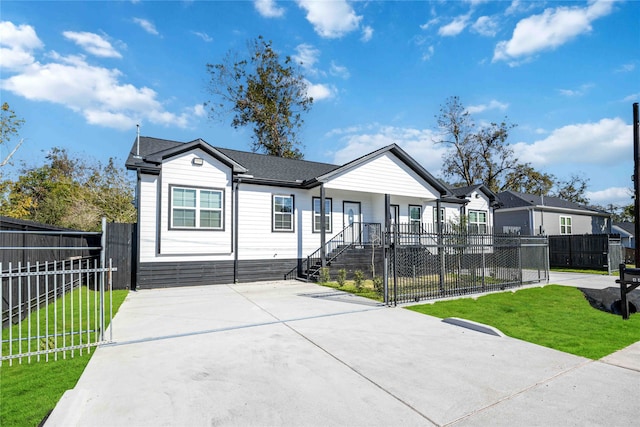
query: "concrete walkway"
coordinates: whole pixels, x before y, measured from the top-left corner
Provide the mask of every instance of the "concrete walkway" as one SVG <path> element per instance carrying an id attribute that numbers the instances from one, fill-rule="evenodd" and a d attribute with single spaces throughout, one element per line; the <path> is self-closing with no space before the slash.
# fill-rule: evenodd
<path id="1" fill-rule="evenodd" d="M 75 388 L 66 393 L 47 421 L 45 426 L 209 426 L 216 425 L 263 426 L 405 426 L 457 425 L 462 426 L 513 425 L 542 426 L 635 425 L 638 421 L 638 394 L 640 390 L 640 343 L 596 362 L 510 338 L 481 333 L 403 309 L 382 307 L 370 301 L 311 284 L 290 281 L 253 284 L 148 290 L 130 293 L 113 322 L 114 344 L 98 348 Z"/>

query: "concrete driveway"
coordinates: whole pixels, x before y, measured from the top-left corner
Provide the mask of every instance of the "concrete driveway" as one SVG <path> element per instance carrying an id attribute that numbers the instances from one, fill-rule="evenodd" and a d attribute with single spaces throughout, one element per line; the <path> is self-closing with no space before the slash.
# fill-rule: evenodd
<path id="1" fill-rule="evenodd" d="M 386 308 L 366 300 L 312 284 L 290 281 L 251 284 L 148 290 L 130 293 L 113 322 L 114 344 L 98 348 L 75 388 L 66 393 L 47 421 L 45 426 L 211 426 L 215 425 L 262 426 L 323 426 L 538 425 L 542 426 L 633 425 L 637 423 L 640 386 L 640 342 L 626 350 L 597 362 L 513 339 L 485 334 L 400 308 Z"/>

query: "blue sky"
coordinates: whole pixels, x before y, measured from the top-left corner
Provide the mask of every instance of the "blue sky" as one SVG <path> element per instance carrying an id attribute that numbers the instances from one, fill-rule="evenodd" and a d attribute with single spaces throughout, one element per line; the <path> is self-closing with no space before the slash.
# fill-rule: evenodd
<path id="1" fill-rule="evenodd" d="M 25 140 L 14 159 L 38 166 L 49 148 L 58 147 L 102 161 L 114 156 L 123 163 L 135 138 L 137 122 L 143 135 L 185 141 L 201 138 L 215 146 L 250 150 L 251 129 L 233 130 L 229 122 L 211 122 L 201 104 L 208 100 L 206 63 L 219 63 L 230 49 L 244 53 L 248 41 L 262 35 L 282 55 L 304 62 L 301 68 L 315 101 L 300 134 L 306 160 L 341 164 L 386 145 L 396 143 L 438 176 L 443 150 L 432 142 L 437 136 L 435 115 L 449 96 L 458 96 L 479 124 L 502 120 L 505 116 L 516 125 L 509 139 L 520 160 L 564 179 L 576 173 L 589 179 L 588 195 L 594 204 L 630 204 L 633 168 L 632 103 L 640 101 L 640 2 L 634 1 L 331 1 L 88 1 L 56 2 L 3 0 L 0 6 L 0 96 L 26 121 L 19 135 Z"/>

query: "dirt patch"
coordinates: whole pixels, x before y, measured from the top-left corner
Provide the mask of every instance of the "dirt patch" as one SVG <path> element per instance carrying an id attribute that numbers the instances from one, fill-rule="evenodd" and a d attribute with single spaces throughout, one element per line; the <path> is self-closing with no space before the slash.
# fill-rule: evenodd
<path id="1" fill-rule="evenodd" d="M 616 287 L 609 287 L 604 289 L 594 289 L 578 288 L 585 296 L 591 306 L 599 310 L 618 315 L 621 315 L 621 299 L 620 288 Z M 627 294 L 627 298 L 629 302 L 629 309 L 630 313 L 636 313 L 640 307 L 640 289 L 636 289 Z"/>

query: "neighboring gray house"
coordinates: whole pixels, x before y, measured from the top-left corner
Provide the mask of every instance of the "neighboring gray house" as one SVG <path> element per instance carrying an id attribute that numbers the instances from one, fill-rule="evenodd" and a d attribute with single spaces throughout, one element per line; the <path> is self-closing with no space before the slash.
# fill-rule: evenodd
<path id="1" fill-rule="evenodd" d="M 558 235 L 611 234 L 611 217 L 610 213 L 554 197 L 525 194 L 512 191 L 506 191 L 497 194 L 501 205 L 494 213 L 494 226 L 496 232 L 514 233 L 524 235 Z"/>
<path id="2" fill-rule="evenodd" d="M 635 224 L 631 222 L 614 222 L 612 226 L 612 234 L 619 234 L 621 239 L 621 245 L 626 248 L 633 249 L 635 248 L 635 240 L 634 236 L 635 230 Z"/>

